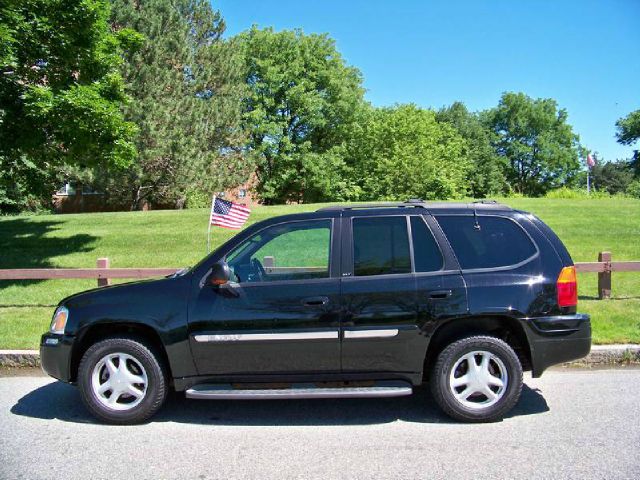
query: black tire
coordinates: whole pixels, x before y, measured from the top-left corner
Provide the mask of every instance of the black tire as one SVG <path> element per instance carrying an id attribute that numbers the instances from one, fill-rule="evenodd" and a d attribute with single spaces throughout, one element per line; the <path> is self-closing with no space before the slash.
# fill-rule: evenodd
<path id="1" fill-rule="evenodd" d="M 94 344 L 86 351 L 81 360 L 78 372 L 78 384 L 83 402 L 89 411 L 101 421 L 112 424 L 135 424 L 144 422 L 154 415 L 162 406 L 167 396 L 168 384 L 163 366 L 157 355 L 147 346 L 138 339 L 123 337 L 105 339 Z M 138 404 L 125 410 L 118 410 L 110 408 L 101 401 L 92 385 L 92 379 L 96 365 L 109 355 L 119 353 L 132 357 L 133 363 L 129 360 L 129 371 L 138 366 L 135 362 L 139 362 L 147 379 L 146 388 Z M 124 393 L 115 400 L 123 399 L 125 406 L 128 399 L 136 400 Z M 144 387 L 138 389 L 144 391 Z"/>
<path id="2" fill-rule="evenodd" d="M 445 413 L 454 419 L 467 422 L 490 422 L 502 419 L 504 415 L 512 409 L 518 401 L 522 390 L 523 380 L 522 366 L 513 349 L 505 342 L 497 338 L 489 336 L 474 336 L 459 340 L 447 346 L 439 355 L 432 369 L 430 379 L 430 385 L 432 396 Z M 507 381 L 504 387 L 492 386 L 492 391 L 497 391 L 499 399 L 492 404 L 489 396 L 481 393 L 475 393 L 470 396 L 471 400 L 457 399 L 452 390 L 460 394 L 467 388 L 466 384 L 462 386 L 454 388 L 450 386 L 450 376 L 454 367 L 456 367 L 455 379 L 459 373 L 466 374 L 471 366 L 468 361 L 461 358 L 472 352 L 488 352 L 489 368 L 498 373 L 499 379 L 501 370 L 506 370 L 506 375 L 501 377 Z M 477 361 L 484 358 L 481 353 L 472 360 L 477 366 Z M 487 402 L 487 406 L 482 406 L 483 402 Z"/>

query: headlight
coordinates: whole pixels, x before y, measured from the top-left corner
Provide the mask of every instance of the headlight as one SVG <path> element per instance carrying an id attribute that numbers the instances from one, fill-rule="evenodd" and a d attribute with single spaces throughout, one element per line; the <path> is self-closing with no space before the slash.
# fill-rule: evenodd
<path id="1" fill-rule="evenodd" d="M 60 334 L 64 334 L 64 330 L 68 319 L 69 313 L 68 308 L 61 306 L 56 309 L 51 323 L 50 330 L 53 333 Z"/>

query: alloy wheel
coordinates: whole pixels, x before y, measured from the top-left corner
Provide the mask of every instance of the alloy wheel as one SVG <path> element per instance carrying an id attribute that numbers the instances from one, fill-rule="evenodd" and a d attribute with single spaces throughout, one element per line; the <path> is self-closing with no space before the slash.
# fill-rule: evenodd
<path id="1" fill-rule="evenodd" d="M 504 395 L 508 386 L 508 376 L 507 369 L 503 361 L 496 355 L 487 351 L 472 351 L 461 356 L 454 364 L 449 375 L 449 387 L 454 398 L 464 407 L 477 410 L 487 408 L 497 403 Z"/>
<path id="2" fill-rule="evenodd" d="M 93 392 L 100 403 L 111 410 L 124 411 L 132 409 L 142 402 L 146 395 L 148 384 L 147 373 L 139 360 L 128 354 L 119 352 L 106 355 L 96 363 L 92 373 L 91 384 Z"/>

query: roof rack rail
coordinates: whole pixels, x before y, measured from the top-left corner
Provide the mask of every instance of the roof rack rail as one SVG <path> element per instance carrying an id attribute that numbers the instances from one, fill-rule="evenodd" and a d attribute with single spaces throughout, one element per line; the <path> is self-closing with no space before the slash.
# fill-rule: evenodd
<path id="1" fill-rule="evenodd" d="M 484 199 L 471 202 L 429 202 L 417 198 L 411 199 L 404 202 L 384 202 L 341 205 L 337 205 L 320 208 L 316 211 L 343 211 L 361 209 L 390 208 L 423 208 L 431 210 L 460 209 L 474 210 L 477 208 L 483 210 L 513 210 L 508 206 L 500 203 L 495 200 Z"/>
<path id="2" fill-rule="evenodd" d="M 331 211 L 363 209 L 382 208 L 409 208 L 424 207 L 424 201 L 417 199 L 412 199 L 406 202 L 381 202 L 364 204 L 346 205 L 339 205 L 320 208 L 316 211 Z"/>

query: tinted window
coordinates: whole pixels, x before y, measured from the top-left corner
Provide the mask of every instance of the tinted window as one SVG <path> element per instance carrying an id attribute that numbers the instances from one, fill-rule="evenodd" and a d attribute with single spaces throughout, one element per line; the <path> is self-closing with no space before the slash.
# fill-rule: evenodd
<path id="1" fill-rule="evenodd" d="M 436 242 L 430 230 L 422 217 L 411 216 L 411 228 L 414 256 L 415 272 L 427 272 L 441 270 L 443 263 L 443 258 Z"/>
<path id="2" fill-rule="evenodd" d="M 292 222 L 269 227 L 252 236 L 237 247 L 227 256 L 227 261 L 236 276 L 236 280 L 242 283 L 247 282 L 285 280 L 299 280 L 315 278 L 325 278 L 329 276 L 329 263 L 331 228 L 331 220 L 319 220 L 317 221 Z"/>
<path id="3" fill-rule="evenodd" d="M 474 216 L 439 216 L 437 219 L 448 239 L 460 263 L 462 269 L 491 268 L 516 264 L 532 256 L 536 251 L 535 247 L 526 233 L 514 222 L 504 217 L 480 216 L 476 217 L 481 228 L 475 228 Z"/>
<path id="4" fill-rule="evenodd" d="M 360 276 L 405 273 L 410 273 L 411 269 L 408 236 L 406 221 L 406 216 L 396 217 L 356 218 L 353 221 L 354 257 L 354 275 Z"/>

